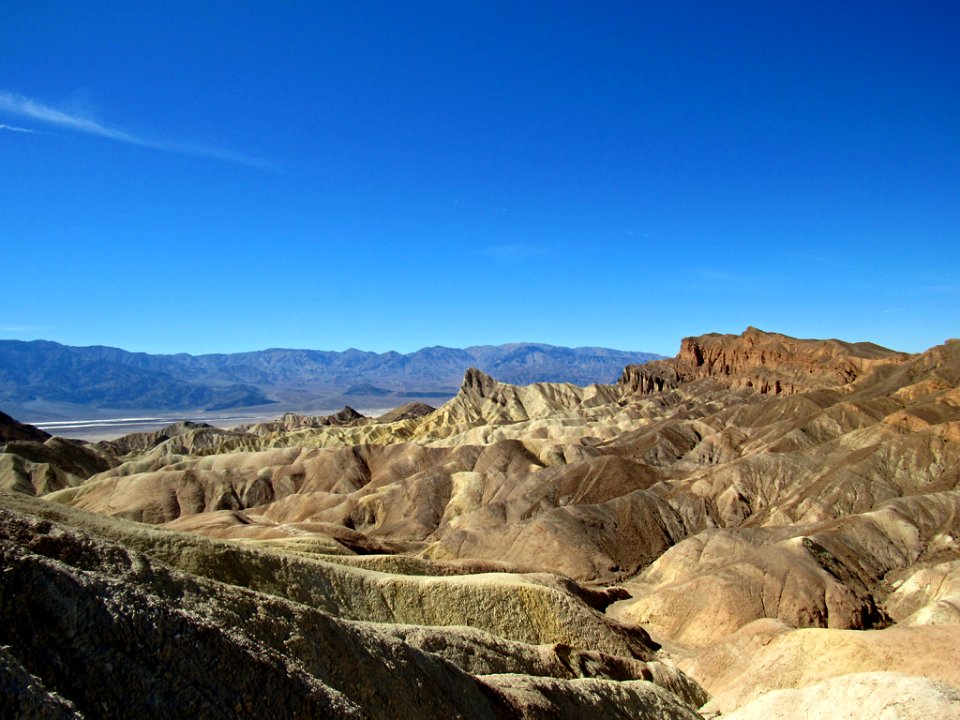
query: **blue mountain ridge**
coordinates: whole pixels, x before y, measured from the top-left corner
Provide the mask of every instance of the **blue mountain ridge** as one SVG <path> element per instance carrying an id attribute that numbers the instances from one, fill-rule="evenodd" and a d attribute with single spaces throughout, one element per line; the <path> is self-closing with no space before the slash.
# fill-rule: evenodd
<path id="1" fill-rule="evenodd" d="M 350 349 L 343 352 L 277 348 L 243 353 L 192 355 L 184 353 L 165 355 L 132 352 L 105 346 L 76 347 L 43 340 L 32 341 L 0 340 L 0 403 L 21 404 L 32 402 L 67 403 L 95 408 L 184 410 L 189 409 L 217 410 L 270 404 L 272 389 L 342 391 L 358 387 L 373 387 L 373 394 L 424 395 L 455 392 L 467 368 L 476 367 L 504 382 L 523 385 L 535 382 L 569 382 L 580 385 L 614 382 L 626 364 L 638 364 L 662 357 L 657 354 L 588 347 L 570 348 L 532 343 L 475 346 L 462 349 L 434 346 L 406 354 L 394 352 L 379 353 Z"/>

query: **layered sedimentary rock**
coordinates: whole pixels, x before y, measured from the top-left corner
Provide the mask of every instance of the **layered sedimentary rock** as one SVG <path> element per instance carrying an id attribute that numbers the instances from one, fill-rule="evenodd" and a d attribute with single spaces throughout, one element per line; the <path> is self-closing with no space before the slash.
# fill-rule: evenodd
<path id="1" fill-rule="evenodd" d="M 617 709 L 608 715 L 693 719 L 698 716 L 684 696 L 696 702 L 705 695 L 680 672 L 642 661 L 654 651 L 641 631 L 621 628 L 564 591 L 533 580 L 464 576 L 419 592 L 417 580 L 236 547 L 52 508 L 35 499 L 0 495 L 0 550 L 4 571 L 0 576 L 0 700 L 17 717 L 261 717 L 267 704 L 276 717 L 546 717 L 577 708 Z M 538 666 L 536 676 L 482 676 L 483 666 L 463 668 L 370 619 L 447 622 L 451 640 L 444 645 L 509 646 L 520 660 L 512 670 L 531 669 L 525 658 L 556 656 L 557 661 Z M 487 626 L 486 643 L 476 641 L 463 627 L 471 613 Z M 527 646 L 515 636 L 539 637 L 558 633 L 566 642 Z M 602 646 L 625 655 L 600 656 L 576 648 Z M 604 658 L 592 672 L 591 657 Z"/>
<path id="2" fill-rule="evenodd" d="M 0 445 L 0 489 L 27 493 L 33 495 L 42 495 L 69 487 L 78 486 L 92 475 L 108 470 L 117 464 L 113 456 L 96 447 L 92 447 L 79 442 L 56 437 L 47 437 L 41 440 L 16 440 Z"/>
<path id="3" fill-rule="evenodd" d="M 818 682 L 856 694 L 876 681 L 859 673 L 901 672 L 960 687 L 960 679 L 924 663 L 918 648 L 932 648 L 937 662 L 953 667 L 951 645 L 960 613 L 960 343 L 953 341 L 914 356 L 863 343 L 799 340 L 750 328 L 740 336 L 687 338 L 675 359 L 628 367 L 615 385 L 505 384 L 477 370 L 467 371 L 459 395 L 438 409 L 407 408 L 380 418 L 284 418 L 275 423 L 229 431 L 182 424 L 159 434 L 82 447 L 103 462 L 76 475 L 51 454 L 47 466 L 69 474 L 68 481 L 41 487 L 22 465 L 52 442 L 8 443 L 0 458 L 7 488 L 27 492 L 104 517 L 96 531 L 179 572 L 299 603 L 346 622 L 378 625 L 376 632 L 413 651 L 430 653 L 483 683 L 482 691 L 499 708 L 529 714 L 655 712 L 663 692 L 684 706 L 729 711 L 781 690 L 812 704 L 802 689 Z M 920 708 L 928 690 L 949 709 L 953 695 L 923 686 L 912 702 Z M 634 683 L 653 680 L 661 689 L 650 693 Z M 161 525 L 178 533 L 158 533 L 142 524 Z M 697 679 L 713 697 L 698 695 Z"/>
<path id="4" fill-rule="evenodd" d="M 619 382 L 632 391 L 642 393 L 661 392 L 698 379 L 714 379 L 729 387 L 743 387 L 770 394 L 793 394 L 821 388 L 844 386 L 880 366 L 902 362 L 909 356 L 869 343 L 849 343 L 836 340 L 811 341 L 797 339 L 774 333 L 767 333 L 751 327 L 740 336 L 715 334 L 685 338 L 676 358 L 628 366 Z"/>

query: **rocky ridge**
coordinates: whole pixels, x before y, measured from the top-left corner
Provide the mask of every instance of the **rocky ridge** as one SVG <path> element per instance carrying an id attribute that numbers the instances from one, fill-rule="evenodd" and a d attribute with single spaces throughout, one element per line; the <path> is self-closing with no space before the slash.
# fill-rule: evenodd
<path id="1" fill-rule="evenodd" d="M 33 426 L 19 422 L 4 413 L 0 412 L 0 441 L 19 441 L 17 440 L 42 442 L 50 437 L 50 434 Z"/>
<path id="2" fill-rule="evenodd" d="M 888 350 L 872 343 L 849 343 L 836 340 L 811 341 L 798 339 L 749 327 L 741 336 L 713 334 L 684 338 L 677 358 L 627 366 L 618 383 L 641 394 L 673 389 L 684 383 L 702 379 L 716 380 L 728 387 L 753 389 L 763 394 L 794 394 L 827 387 L 842 387 L 880 366 L 900 363 L 908 358 L 907 354 Z"/>

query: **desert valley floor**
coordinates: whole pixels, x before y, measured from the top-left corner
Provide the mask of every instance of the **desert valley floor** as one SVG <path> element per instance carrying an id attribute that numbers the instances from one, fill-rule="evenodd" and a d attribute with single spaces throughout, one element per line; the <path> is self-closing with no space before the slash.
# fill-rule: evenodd
<path id="1" fill-rule="evenodd" d="M 749 328 L 742 334 L 686 338 L 676 358 L 627 367 L 614 385 L 506 384 L 472 369 L 456 396 L 438 409 L 415 403 L 374 419 L 346 410 L 327 417 L 294 416 L 229 430 L 187 423 L 98 443 L 68 441 L 0 416 L 0 717 L 100 717 L 639 718 L 960 718 L 960 340 L 908 355 L 867 343 L 801 340 Z"/>

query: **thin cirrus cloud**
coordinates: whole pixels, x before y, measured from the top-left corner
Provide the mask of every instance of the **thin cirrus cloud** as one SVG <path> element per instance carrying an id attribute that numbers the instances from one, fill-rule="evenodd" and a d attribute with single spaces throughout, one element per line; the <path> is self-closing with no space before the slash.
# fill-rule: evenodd
<path id="1" fill-rule="evenodd" d="M 0 332 L 9 333 L 36 332 L 48 330 L 52 328 L 46 326 L 28 325 L 20 325 L 13 324 L 9 325 L 0 325 Z"/>
<path id="2" fill-rule="evenodd" d="M 108 126 L 92 119 L 53 108 L 31 99 L 14 93 L 0 91 L 0 112 L 31 119 L 70 130 L 169 153 L 212 158 L 266 170 L 279 170 L 278 166 L 272 162 L 219 147 L 200 144 L 194 144 L 143 137 L 117 128 Z M 0 125 L 0 129 L 31 133 L 36 131 L 30 129 L 7 125 Z"/>
<path id="3" fill-rule="evenodd" d="M 0 130 L 5 130 L 13 132 L 33 134 L 37 133 L 37 131 L 32 129 L 15 126 L 4 124 L 0 124 Z"/>

